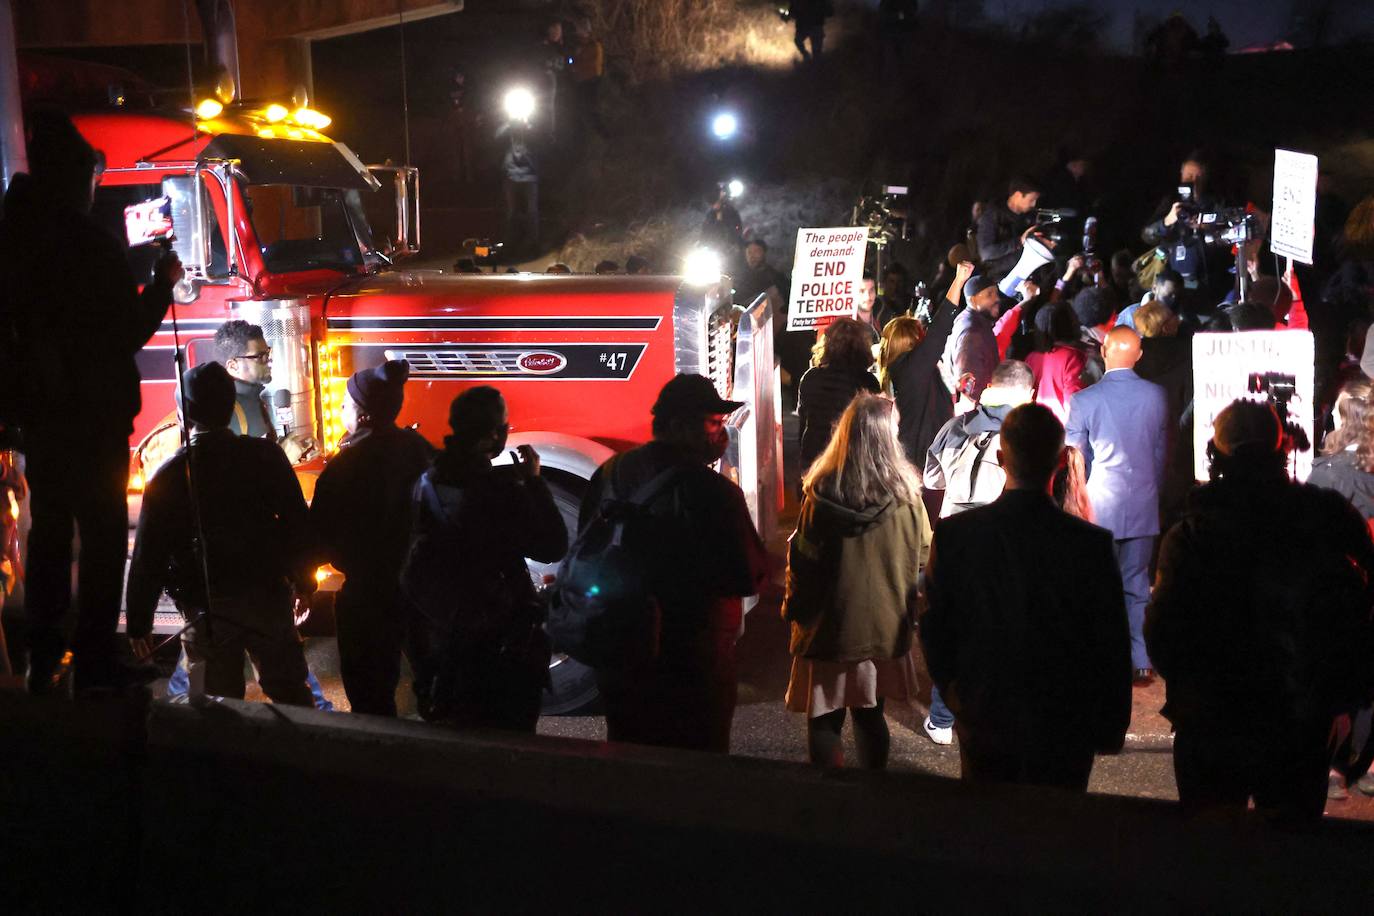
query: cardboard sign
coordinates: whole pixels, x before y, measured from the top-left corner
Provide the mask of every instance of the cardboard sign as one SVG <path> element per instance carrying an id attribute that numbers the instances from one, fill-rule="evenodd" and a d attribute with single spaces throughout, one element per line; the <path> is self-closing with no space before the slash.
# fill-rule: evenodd
<path id="1" fill-rule="evenodd" d="M 1213 423 L 1218 413 L 1236 399 L 1266 401 L 1266 393 L 1250 391 L 1250 376 L 1257 374 L 1268 379 L 1272 387 L 1279 388 L 1276 377 L 1291 377 L 1295 390 L 1288 402 L 1288 419 L 1306 433 L 1309 442 L 1314 443 L 1314 338 L 1309 331 L 1284 330 L 1225 333 L 1198 333 L 1192 337 L 1194 393 L 1194 461 L 1195 479 L 1208 480 L 1207 445 L 1212 436 Z M 1297 452 L 1296 471 L 1298 480 L 1305 480 L 1311 471 L 1313 451 Z"/>
<path id="2" fill-rule="evenodd" d="M 1274 170 L 1273 209 L 1270 233 L 1270 247 L 1275 254 L 1289 257 L 1306 264 L 1312 264 L 1316 193 L 1318 174 L 1318 160 L 1316 156 L 1276 148 Z"/>
<path id="3" fill-rule="evenodd" d="M 787 331 L 806 330 L 823 327 L 838 317 L 852 317 L 857 316 L 867 241 L 867 229 L 863 227 L 799 229 L 793 268 Z"/>

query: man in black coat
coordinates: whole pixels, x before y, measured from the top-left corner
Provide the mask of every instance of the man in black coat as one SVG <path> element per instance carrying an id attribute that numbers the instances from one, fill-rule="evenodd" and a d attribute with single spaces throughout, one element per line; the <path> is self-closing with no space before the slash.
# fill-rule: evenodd
<path id="1" fill-rule="evenodd" d="M 977 242 L 979 255 L 982 261 L 982 273 L 996 281 L 1002 280 L 1015 266 L 1020 257 L 1025 240 L 1035 225 L 1035 213 L 1041 192 L 1038 184 L 1029 178 L 1017 177 L 1009 182 L 1007 199 L 988 204 L 977 220 Z"/>
<path id="2" fill-rule="evenodd" d="M 151 668 L 137 669 L 122 661 L 116 638 L 127 543 L 128 440 L 140 407 L 140 381 L 135 356 L 159 326 L 183 272 L 174 254 L 160 258 L 152 281 L 140 292 L 119 241 L 90 218 L 98 157 L 65 116 L 39 112 L 30 119 L 30 174 L 16 176 L 6 195 L 4 221 L 0 225 L 0 398 L 5 402 L 0 424 L 17 423 L 24 433 L 32 522 L 29 536 L 25 610 L 29 621 L 29 689 L 35 693 L 51 692 L 66 646 L 65 617 L 70 606 L 73 528 L 81 539 L 77 589 L 78 620 L 71 641 L 77 690 L 117 687 L 156 676 Z"/>
<path id="3" fill-rule="evenodd" d="M 321 560 L 332 565 L 347 577 L 337 597 L 335 610 L 342 679 L 352 712 L 393 716 L 407 612 L 398 581 L 409 541 L 412 486 L 432 461 L 433 450 L 418 432 L 396 426 L 410 367 L 404 360 L 395 360 L 356 373 L 348 380 L 341 418 L 348 433 L 318 479 L 309 517 Z"/>
<path id="4" fill-rule="evenodd" d="M 1325 806 L 1333 724 L 1369 700 L 1374 671 L 1370 610 L 1374 600 L 1374 548 L 1364 519 L 1337 493 L 1288 480 L 1286 438 L 1274 409 L 1263 403 L 1236 400 L 1217 416 L 1210 448 L 1212 481 L 1194 492 L 1185 518 L 1168 533 L 1161 547 L 1156 584 L 1144 625 L 1147 648 L 1167 687 L 1165 715 L 1175 726 L 1174 762 L 1181 804 L 1188 810 L 1229 809 L 1243 812 L 1252 796 L 1259 810 L 1285 822 L 1320 820 Z"/>
<path id="5" fill-rule="evenodd" d="M 243 699 L 245 651 L 258 671 L 260 686 L 272 702 L 313 706 L 302 643 L 293 621 L 293 596 L 304 599 L 315 588 L 307 534 L 307 508 L 297 479 L 281 449 L 264 439 L 238 436 L 228 428 L 235 401 L 234 382 L 222 365 L 213 362 L 197 366 L 186 372 L 184 418 L 191 427 L 191 442 L 160 467 L 145 490 L 127 585 L 128 633 L 140 654 L 146 654 L 155 608 L 164 589 L 191 623 L 183 637 L 192 683 L 203 673 L 206 694 Z"/>
<path id="6" fill-rule="evenodd" d="M 1002 425 L 999 458 L 1007 476 L 1006 490 L 995 503 L 942 519 L 935 534 L 927 575 L 928 609 L 921 622 L 921 638 L 931 676 L 956 717 L 963 779 L 976 782 L 1018 782 L 1086 791 L 1095 753 L 1116 753 L 1122 748 L 1131 713 L 1130 645 L 1122 583 L 1116 566 L 1110 533 L 1060 511 L 1049 494 L 1051 480 L 1062 459 L 1065 432 L 1053 413 L 1040 404 L 1027 404 L 1010 411 Z"/>

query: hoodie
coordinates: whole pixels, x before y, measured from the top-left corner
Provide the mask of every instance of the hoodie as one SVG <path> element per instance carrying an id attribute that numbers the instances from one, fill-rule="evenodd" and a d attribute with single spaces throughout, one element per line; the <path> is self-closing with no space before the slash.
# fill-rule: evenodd
<path id="1" fill-rule="evenodd" d="M 793 655 L 819 661 L 850 662 L 873 658 L 897 658 L 909 651 L 919 577 L 929 554 L 931 529 L 921 500 L 908 504 L 892 499 L 880 505 L 853 509 L 819 495 L 806 496 L 796 530 L 789 542 L 787 580 L 782 616 L 792 624 L 790 650 Z"/>

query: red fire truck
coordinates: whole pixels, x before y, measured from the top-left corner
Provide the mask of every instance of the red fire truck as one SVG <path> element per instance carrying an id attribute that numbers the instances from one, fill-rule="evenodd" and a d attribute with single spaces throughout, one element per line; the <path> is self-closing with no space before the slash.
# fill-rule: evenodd
<path id="1" fill-rule="evenodd" d="M 585 481 L 606 457 L 649 440 L 651 405 L 660 386 L 678 372 L 696 372 L 710 377 L 723 395 L 747 403 L 732 419 L 732 443 L 721 470 L 740 484 L 765 537 L 774 524 L 782 496 L 780 400 L 773 361 L 772 319 L 766 297 L 744 310 L 732 307 L 728 277 L 622 276 L 462 275 L 405 267 L 402 260 L 418 251 L 418 174 L 411 167 L 366 167 L 347 147 L 322 133 L 329 119 L 314 110 L 281 104 L 229 105 L 206 99 L 190 116 L 121 112 L 78 116 L 75 125 L 106 158 L 93 212 L 122 234 L 126 214 L 163 197 L 186 276 L 163 325 L 140 355 L 144 408 L 134 427 L 132 480 L 135 490 L 177 443 L 174 426 L 175 352 L 178 346 L 191 365 L 214 359 L 211 338 L 222 321 L 238 317 L 262 326 L 273 354 L 272 388 L 289 391 L 291 407 L 284 424 L 319 441 L 323 455 L 297 467 L 308 497 L 318 472 L 343 435 L 339 409 L 349 374 L 392 358 L 406 358 L 412 368 L 401 424 L 413 424 L 437 446 L 447 431 L 447 408 L 454 396 L 472 384 L 495 384 L 510 403 L 511 445 L 529 443 L 538 450 L 560 507 L 571 525 Z M 152 245 L 129 247 L 136 272 L 150 270 L 158 250 Z M 551 712 L 578 703 L 576 695 L 552 701 Z M 338 583 L 327 576 L 322 595 Z"/>

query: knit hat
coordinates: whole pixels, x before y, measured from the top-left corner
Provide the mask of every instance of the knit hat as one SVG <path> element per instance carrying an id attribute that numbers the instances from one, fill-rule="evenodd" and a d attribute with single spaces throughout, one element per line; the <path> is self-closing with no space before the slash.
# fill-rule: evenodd
<path id="1" fill-rule="evenodd" d="M 210 430 L 227 426 L 233 413 L 236 397 L 235 382 L 223 365 L 215 361 L 193 366 L 184 374 L 185 402 L 183 406 L 184 416 L 193 424 Z"/>
<path id="2" fill-rule="evenodd" d="M 979 275 L 970 278 L 965 283 L 963 287 L 963 293 L 966 304 L 975 296 L 987 289 L 996 286 L 997 281 L 988 276 Z"/>
<path id="3" fill-rule="evenodd" d="M 409 363 L 404 360 L 390 360 L 379 366 L 355 372 L 347 382 L 346 389 L 348 393 L 361 410 L 374 420 L 384 423 L 394 422 L 403 404 L 403 387 L 409 375 Z"/>

